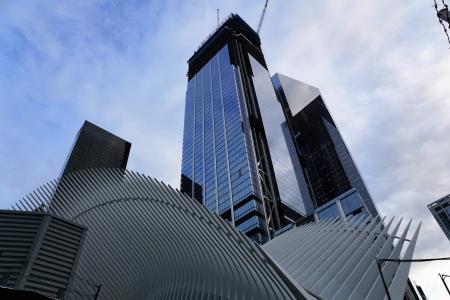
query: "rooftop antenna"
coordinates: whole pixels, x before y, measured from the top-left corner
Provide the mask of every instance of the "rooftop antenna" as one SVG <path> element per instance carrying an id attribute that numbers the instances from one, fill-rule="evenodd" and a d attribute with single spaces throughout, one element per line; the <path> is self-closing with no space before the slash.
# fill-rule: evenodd
<path id="1" fill-rule="evenodd" d="M 262 24 L 266 11 L 268 4 L 269 0 L 266 0 L 265 3 L 260 19 L 257 27 L 257 31 L 255 31 L 259 34 Z"/>
<path id="2" fill-rule="evenodd" d="M 219 27 L 219 9 L 217 9 L 217 27 Z"/>

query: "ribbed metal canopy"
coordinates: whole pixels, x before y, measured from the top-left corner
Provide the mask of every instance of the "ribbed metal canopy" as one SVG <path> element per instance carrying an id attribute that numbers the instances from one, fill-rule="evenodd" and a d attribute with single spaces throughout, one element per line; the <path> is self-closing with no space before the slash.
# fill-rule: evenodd
<path id="1" fill-rule="evenodd" d="M 412 239 L 406 239 L 411 227 L 411 219 L 406 225 L 403 230 L 399 230 L 402 224 L 402 219 L 395 221 L 392 217 L 386 225 L 384 217 L 380 222 L 378 217 L 374 220 L 368 219 L 332 220 L 318 222 L 295 228 L 262 246 L 269 256 L 299 284 L 309 292 L 323 299 L 383 299 L 387 294 L 378 268 L 376 259 L 411 259 L 417 239 L 420 227 L 420 223 L 412 230 Z M 402 299 L 405 291 L 410 266 L 410 262 L 389 262 L 383 262 L 381 269 L 392 299 Z"/>
<path id="2" fill-rule="evenodd" d="M 97 169 L 76 172 L 42 186 L 18 202 L 13 208 L 21 210 L 40 210 L 72 220 L 88 228 L 77 270 L 78 277 L 102 285 L 99 299 L 301 299 L 306 299 L 295 285 L 273 263 L 258 246 L 233 228 L 225 221 L 195 201 L 170 187 L 151 178 L 134 172 L 115 169 Z M 95 290 L 81 282 L 74 280 L 73 290 L 68 299 L 77 299 L 78 295 L 93 295 Z"/>
<path id="3" fill-rule="evenodd" d="M 77 270 L 77 277 L 103 285 L 98 299 L 335 299 L 382 299 L 386 297 L 386 290 L 382 282 L 375 258 L 408 259 L 412 257 L 420 226 L 415 227 L 409 240 L 407 236 L 411 228 L 411 221 L 400 231 L 402 221 L 371 219 L 330 220 L 316 222 L 292 229 L 260 247 L 230 226 L 231 225 L 195 201 L 169 186 L 141 174 L 120 169 L 96 169 L 76 172 L 42 186 L 19 201 L 13 208 L 17 210 L 42 211 L 71 220 L 88 228 Z M 386 262 L 382 266 L 382 271 L 392 299 L 403 299 L 410 263 Z M 80 295 L 94 295 L 92 288 L 74 279 L 73 290 L 68 299 L 78 299 Z"/>

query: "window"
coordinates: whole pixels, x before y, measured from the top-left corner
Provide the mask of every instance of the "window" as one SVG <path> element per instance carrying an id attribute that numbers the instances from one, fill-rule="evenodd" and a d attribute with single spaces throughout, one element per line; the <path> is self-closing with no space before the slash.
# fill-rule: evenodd
<path id="1" fill-rule="evenodd" d="M 357 210 L 363 207 L 363 205 L 358 193 L 357 194 L 356 192 L 349 195 L 340 201 L 342 207 L 346 216 Z"/>
<path id="2" fill-rule="evenodd" d="M 320 220 L 333 218 L 340 218 L 341 216 L 339 212 L 339 210 L 335 202 L 334 204 L 330 206 L 319 212 L 318 211 L 318 216 Z"/>

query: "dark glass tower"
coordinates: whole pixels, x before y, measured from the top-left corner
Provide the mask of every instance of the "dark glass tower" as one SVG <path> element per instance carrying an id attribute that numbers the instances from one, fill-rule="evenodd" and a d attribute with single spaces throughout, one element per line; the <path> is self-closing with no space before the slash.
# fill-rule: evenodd
<path id="1" fill-rule="evenodd" d="M 292 143 L 290 151 L 293 162 L 301 167 L 295 169 L 300 188 L 302 192 L 302 197 L 308 212 L 315 211 L 319 218 L 355 215 L 361 213 L 374 215 L 378 214 L 372 199 L 354 162 L 327 108 L 318 89 L 314 87 L 280 74 L 275 74 L 272 79 L 279 99 L 283 107 L 286 119 L 285 127 L 287 140 Z"/>
<path id="2" fill-rule="evenodd" d="M 299 203 L 300 194 L 296 185 L 290 185 L 290 180 L 295 180 L 291 163 L 286 165 L 278 157 L 290 160 L 280 125 L 284 117 L 273 88 L 261 48 L 259 35 L 238 16 L 233 14 L 208 37 L 189 60 L 188 85 L 186 96 L 181 183 L 181 190 L 227 220 L 234 226 L 259 243 L 263 243 L 271 237 L 272 233 L 281 227 L 280 214 L 281 200 L 293 203 Z"/>
<path id="3" fill-rule="evenodd" d="M 63 176 L 74 171 L 93 168 L 106 167 L 126 169 L 126 167 L 131 146 L 132 144 L 95 125 L 87 121 L 85 121 L 77 135 L 73 146 L 68 156 L 64 167 L 61 176 Z"/>

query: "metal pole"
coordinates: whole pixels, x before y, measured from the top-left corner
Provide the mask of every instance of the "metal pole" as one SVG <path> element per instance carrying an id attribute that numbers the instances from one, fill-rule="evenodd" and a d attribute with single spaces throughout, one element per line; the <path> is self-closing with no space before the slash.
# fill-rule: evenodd
<path id="1" fill-rule="evenodd" d="M 384 287 L 388 298 L 388 300 L 392 300 L 390 295 L 389 290 L 386 283 L 382 272 L 381 265 L 381 263 L 384 261 L 381 259 L 379 260 L 376 258 L 375 257 L 377 265 L 382 281 Z"/>
<path id="2" fill-rule="evenodd" d="M 96 294 L 95 295 L 94 300 L 97 300 L 97 298 L 99 294 L 101 288 L 101 284 L 99 284 L 97 288 Z"/>
<path id="3" fill-rule="evenodd" d="M 446 289 L 450 296 L 450 290 L 445 281 L 446 276 L 447 277 L 450 277 L 449 275 L 439 274 L 439 276 L 441 279 Z"/>
<path id="4" fill-rule="evenodd" d="M 421 259 L 391 259 L 387 258 L 385 259 L 381 259 L 375 258 L 380 275 L 388 298 L 388 300 L 392 300 L 386 283 L 382 272 L 381 265 L 382 262 L 389 262 L 387 261 L 400 263 L 403 262 L 426 262 L 433 261 L 450 260 L 450 257 L 440 257 L 442 258 Z M 444 280 L 446 277 L 450 277 L 450 275 L 439 274 L 439 275 L 445 286 L 450 296 L 450 291 Z"/>

